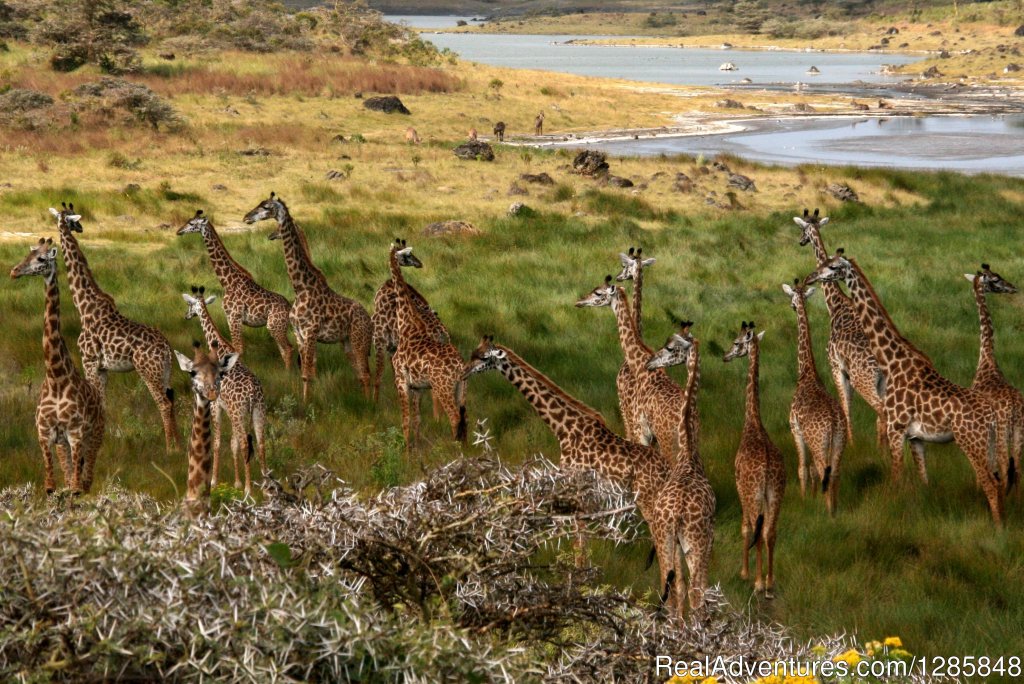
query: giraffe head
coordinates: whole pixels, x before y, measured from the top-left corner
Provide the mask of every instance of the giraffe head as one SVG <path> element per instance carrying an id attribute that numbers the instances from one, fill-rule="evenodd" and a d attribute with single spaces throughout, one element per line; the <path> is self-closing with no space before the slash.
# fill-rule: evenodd
<path id="1" fill-rule="evenodd" d="M 192 233 L 196 233 L 205 234 L 209 228 L 210 224 L 209 219 L 204 213 L 203 209 L 198 209 L 193 218 L 188 221 L 175 233 L 180 236 Z"/>
<path id="2" fill-rule="evenodd" d="M 216 300 L 216 296 L 212 295 L 204 298 L 205 288 L 201 286 L 191 286 L 192 296 L 187 293 L 182 293 L 182 297 L 188 305 L 188 309 L 185 315 L 185 320 L 189 320 L 200 315 L 205 307 L 211 304 Z"/>
<path id="3" fill-rule="evenodd" d="M 464 368 L 463 379 L 467 378 L 471 375 L 485 371 L 496 369 L 504 362 L 507 357 L 506 351 L 494 345 L 493 340 L 493 336 L 488 335 L 483 337 L 480 344 L 472 353 L 469 361 Z"/>
<path id="4" fill-rule="evenodd" d="M 82 216 L 75 213 L 73 203 L 70 204 L 61 202 L 62 209 L 58 211 L 56 208 L 49 208 L 50 213 L 57 218 L 58 224 L 58 231 L 66 228 L 72 232 L 83 233 L 83 228 L 80 222 Z"/>
<path id="5" fill-rule="evenodd" d="M 789 296 L 791 307 L 794 311 L 798 311 L 798 305 L 808 298 L 814 293 L 816 288 L 802 283 L 799 278 L 795 278 L 792 286 L 783 282 L 782 289 L 787 296 Z"/>
<path id="6" fill-rule="evenodd" d="M 728 362 L 736 358 L 740 358 L 748 355 L 753 347 L 763 339 L 764 331 L 755 334 L 755 325 L 752 320 L 750 323 L 742 322 L 740 334 L 734 339 L 730 351 L 725 354 L 723 358 L 723 362 Z"/>
<path id="7" fill-rule="evenodd" d="M 618 288 L 612 282 L 612 275 L 607 275 L 602 285 L 597 287 L 588 294 L 576 302 L 575 306 L 578 308 L 587 307 L 597 307 L 610 306 L 618 295 Z"/>
<path id="8" fill-rule="evenodd" d="M 261 202 L 244 216 L 244 223 L 251 224 L 268 219 L 272 219 L 282 220 L 287 210 L 282 200 L 279 199 L 274 192 L 271 192 L 269 198 Z M 276 229 L 268 238 L 272 240 L 281 238 L 280 231 Z"/>
<path id="9" fill-rule="evenodd" d="M 990 269 L 989 264 L 983 263 L 976 275 L 968 274 L 964 274 L 964 277 L 972 283 L 979 279 L 982 287 L 982 291 L 987 294 L 1013 294 L 1017 292 L 1017 288 Z"/>
<path id="10" fill-rule="evenodd" d="M 851 263 L 844 255 L 844 249 L 839 247 L 834 256 L 822 264 L 803 281 L 805 285 L 817 282 L 829 282 L 844 281 L 848 282 L 853 276 L 853 268 Z"/>
<path id="11" fill-rule="evenodd" d="M 36 246 L 30 248 L 29 255 L 10 270 L 11 279 L 15 279 L 26 276 L 44 275 L 48 281 L 56 273 L 57 265 L 56 266 L 57 249 L 53 244 L 52 239 L 40 239 Z"/>
<path id="12" fill-rule="evenodd" d="M 204 404 L 218 400 L 222 377 L 233 368 L 238 359 L 238 353 L 231 353 L 220 356 L 217 353 L 217 346 L 213 344 L 213 353 L 209 354 L 202 351 L 200 343 L 196 340 L 193 344 L 195 356 L 191 359 L 175 349 L 175 353 L 180 368 L 191 376 L 191 388 L 198 402 Z"/>
<path id="13" fill-rule="evenodd" d="M 813 216 L 806 207 L 802 217 L 794 217 L 794 222 L 801 228 L 802 234 L 799 242 L 800 246 L 806 246 L 813 238 L 813 234 L 818 231 L 829 222 L 829 217 L 820 217 L 820 212 L 818 208 L 814 209 Z"/>
<path id="14" fill-rule="evenodd" d="M 407 240 L 395 238 L 391 248 L 397 260 L 400 267 L 405 267 L 422 268 L 423 264 L 412 252 L 412 247 L 407 245 Z"/>
<path id="15" fill-rule="evenodd" d="M 637 248 L 629 247 L 628 254 L 622 253 L 619 254 L 622 266 L 622 270 L 616 277 L 616 281 L 636 280 L 641 270 L 654 264 L 656 260 L 654 258 L 642 259 L 642 248 Z"/>
<path id="16" fill-rule="evenodd" d="M 651 356 L 646 365 L 648 370 L 679 365 L 687 363 L 695 341 L 690 331 L 694 321 L 682 321 L 680 325 L 680 330 L 669 337 L 664 346 Z"/>

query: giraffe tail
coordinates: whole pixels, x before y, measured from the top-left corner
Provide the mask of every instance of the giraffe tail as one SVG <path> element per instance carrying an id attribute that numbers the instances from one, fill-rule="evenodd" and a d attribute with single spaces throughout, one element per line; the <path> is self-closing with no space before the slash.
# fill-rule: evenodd
<path id="1" fill-rule="evenodd" d="M 661 604 L 664 605 L 667 601 L 671 591 L 671 588 L 675 580 L 675 570 L 673 567 L 668 573 L 661 597 Z"/>
<path id="2" fill-rule="evenodd" d="M 254 451 L 254 437 L 250 432 L 247 436 L 247 444 L 246 463 L 248 464 L 252 459 Z"/>
<path id="3" fill-rule="evenodd" d="M 822 493 L 827 493 L 828 491 L 830 481 L 832 472 L 832 466 L 826 466 L 822 480 Z"/>
<path id="4" fill-rule="evenodd" d="M 1009 494 L 1013 487 L 1017 483 L 1018 475 L 1016 468 L 1016 458 L 1012 456 L 1009 458 L 1007 478 L 1006 493 Z"/>
<path id="5" fill-rule="evenodd" d="M 459 419 L 456 430 L 456 440 L 465 443 L 467 439 L 467 423 L 466 410 L 465 406 L 459 406 Z"/>
<path id="6" fill-rule="evenodd" d="M 174 402 L 175 398 L 175 392 L 173 388 L 167 387 L 165 390 L 165 394 L 169 401 Z"/>
<path id="7" fill-rule="evenodd" d="M 656 547 L 652 546 L 647 559 L 645 567 L 645 570 L 650 569 L 652 566 L 656 556 Z"/>
<path id="8" fill-rule="evenodd" d="M 764 514 L 760 513 L 757 518 L 753 535 L 748 546 L 748 550 L 756 545 L 761 538 L 762 534 L 764 519 Z"/>

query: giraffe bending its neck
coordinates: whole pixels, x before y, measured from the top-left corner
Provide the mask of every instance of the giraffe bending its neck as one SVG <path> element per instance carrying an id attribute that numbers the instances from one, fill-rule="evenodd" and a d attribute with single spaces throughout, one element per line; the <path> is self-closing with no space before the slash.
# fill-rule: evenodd
<path id="1" fill-rule="evenodd" d="M 860 267 L 840 251 L 809 276 L 805 282 L 845 280 L 855 306 L 861 325 L 871 344 L 873 352 L 886 378 L 885 417 L 894 478 L 901 474 L 904 442 L 909 440 L 922 477 L 926 477 L 924 470 L 924 443 L 954 441 L 965 453 L 987 498 L 993 520 L 997 527 L 1001 526 L 1003 493 L 998 483 L 997 443 L 995 409 L 989 399 L 979 391 L 958 386 L 940 375 L 926 355 L 911 344 L 897 329 Z"/>
<path id="2" fill-rule="evenodd" d="M 372 323 L 369 315 L 360 303 L 336 293 L 330 288 L 324 275 L 312 262 L 305 237 L 294 221 L 287 207 L 281 199 L 271 192 L 270 198 L 260 203 L 243 218 L 249 224 L 271 218 L 277 219 L 278 227 L 268 238 L 283 240 L 287 270 L 296 296 L 289 315 L 300 350 L 304 402 L 309 400 L 309 388 L 316 375 L 317 343 L 341 343 L 357 375 L 365 396 L 370 397 L 372 391 L 369 364 L 369 355 L 372 342 Z"/>
<path id="3" fill-rule="evenodd" d="M 191 389 L 194 396 L 193 422 L 188 450 L 189 463 L 185 507 L 193 515 L 199 515 L 208 511 L 211 482 L 212 451 L 211 444 L 211 405 L 218 401 L 223 376 L 231 370 L 238 358 L 238 353 L 227 353 L 218 357 L 216 353 L 206 354 L 201 349 L 199 343 L 195 342 L 193 360 L 175 349 L 180 369 L 191 375 Z"/>
<path id="4" fill-rule="evenodd" d="M 830 316 L 830 332 L 827 350 L 830 369 L 845 419 L 848 443 L 853 443 L 851 408 L 852 391 L 856 390 L 876 413 L 876 438 L 880 447 L 886 443 L 883 400 L 884 378 L 861 326 L 852 302 L 842 291 L 838 283 L 830 282 L 821 284 Z M 794 217 L 794 221 L 802 230 L 800 245 L 812 244 L 817 266 L 830 259 L 821 236 L 821 228 L 829 223 L 829 217 L 820 217 L 816 208 L 812 216 L 806 208 L 802 217 Z"/>
<path id="5" fill-rule="evenodd" d="M 627 439 L 649 443 L 652 436 L 649 430 L 644 438 L 640 420 L 640 410 L 637 405 L 637 383 L 632 374 L 628 363 L 624 361 L 616 375 L 616 386 Z M 619 253 L 622 269 L 616 279 L 620 282 L 633 279 L 633 313 L 636 323 L 637 336 L 642 340 L 642 307 L 643 269 L 656 261 L 652 258 L 646 260 L 642 258 L 642 248 L 629 247 L 628 254 Z"/>
<path id="6" fill-rule="evenodd" d="M 760 345 L 764 332 L 755 335 L 755 324 L 743 322 L 740 335 L 734 340 L 731 350 L 722 358 L 726 362 L 744 356 L 749 356 L 744 427 L 735 462 L 736 483 L 742 510 L 741 530 L 744 540 L 741 578 L 748 579 L 750 548 L 756 546 L 755 591 L 763 591 L 770 598 L 774 585 L 774 554 L 778 519 L 786 483 L 785 469 L 781 453 L 771 440 L 761 421 L 759 394 L 759 367 Z M 762 552 L 767 546 L 767 574 L 763 575 Z"/>
<path id="7" fill-rule="evenodd" d="M 682 584 L 678 555 L 681 551 L 688 556 L 704 552 L 690 546 L 687 531 L 678 525 L 678 521 L 687 514 L 682 502 L 673 498 L 664 501 L 661 497 L 671 472 L 668 463 L 652 448 L 623 439 L 610 430 L 599 413 L 564 392 L 555 383 L 505 347 L 494 344 L 493 338 L 485 337 L 474 352 L 465 368 L 465 376 L 489 370 L 497 370 L 519 390 L 556 436 L 560 444 L 561 466 L 565 469 L 593 469 L 631 489 L 636 494 L 638 506 L 649 526 L 661 571 L 661 587 L 667 587 L 673 594 L 676 577 Z M 707 578 L 691 576 L 691 598 L 703 597 L 704 587 L 697 584 Z M 681 614 L 684 607 L 678 600 L 677 611 Z"/>
<path id="8" fill-rule="evenodd" d="M 629 382 L 628 394 L 620 396 L 620 405 L 632 407 L 633 412 L 631 420 L 635 427 L 634 440 L 646 445 L 656 444 L 659 450 L 670 464 L 676 455 L 679 419 L 678 411 L 683 402 L 683 391 L 663 369 L 648 370 L 647 364 L 653 351 L 645 345 L 636 326 L 636 319 L 632 314 L 624 289 L 614 285 L 609 274 L 603 284 L 576 303 L 576 307 L 593 307 L 610 306 L 615 313 L 620 344 L 624 353 Z"/>
<path id="9" fill-rule="evenodd" d="M 205 216 L 202 210 L 197 210 L 196 215 L 176 232 L 179 236 L 198 232 L 202 237 L 214 270 L 224 290 L 223 307 L 227 318 L 233 349 L 241 354 L 244 348 L 243 327 L 266 327 L 277 345 L 287 370 L 291 367 L 293 349 L 287 335 L 291 305 L 282 295 L 270 291 L 257 284 L 251 274 L 230 255 L 209 218 Z"/>
<path id="10" fill-rule="evenodd" d="M 251 491 L 251 469 L 249 455 L 242 452 L 247 449 L 250 425 L 255 438 L 255 442 L 261 470 L 264 474 L 268 473 L 265 452 L 265 427 L 267 411 L 264 391 L 258 378 L 239 360 L 224 374 L 221 389 L 212 414 L 213 430 L 211 483 L 216 486 L 219 476 L 221 429 L 221 412 L 227 413 L 231 426 L 231 447 L 235 474 L 234 485 L 237 489 L 243 486 L 241 476 L 244 466 L 244 492 L 247 496 Z M 221 335 L 214 322 L 207 307 L 215 300 L 215 296 L 204 297 L 206 291 L 201 287 L 192 287 L 192 295 L 183 292 L 182 297 L 189 306 L 185 319 L 198 317 L 211 354 L 219 355 L 236 352 L 231 343 Z"/>
<path id="11" fill-rule="evenodd" d="M 63 255 L 68 272 L 70 289 L 81 321 L 81 331 L 78 341 L 85 376 L 104 396 L 108 372 L 138 372 L 160 411 L 164 429 L 166 450 L 170 452 L 173 442 L 181 446 L 182 438 L 177 429 L 173 407 L 174 393 L 170 386 L 170 378 L 172 359 L 170 344 L 162 333 L 153 327 L 130 320 L 119 312 L 112 297 L 99 289 L 73 232 L 82 232 L 81 217 L 74 213 L 73 205 L 63 206 L 61 211 L 51 208 L 51 212 L 57 219 Z"/>
<path id="12" fill-rule="evenodd" d="M 419 442 L 421 392 L 430 388 L 436 406 L 440 406 L 448 417 L 454 439 L 465 443 L 467 434 L 466 409 L 466 382 L 462 376 L 463 360 L 457 349 L 449 342 L 439 340 L 433 317 L 425 318 L 421 315 L 417 300 L 401 272 L 401 261 L 411 257 L 411 248 L 403 241 L 396 240 L 389 250 L 389 267 L 396 290 L 397 347 L 392 359 L 395 375 L 395 384 L 403 416 L 403 430 L 408 450 L 413 451 Z"/>
<path id="13" fill-rule="evenodd" d="M 834 516 L 837 502 L 839 471 L 847 433 L 844 414 L 839 404 L 827 391 L 818 374 L 813 352 L 806 302 L 816 288 L 802 285 L 797 278 L 793 286 L 784 283 L 782 289 L 790 299 L 791 306 L 797 314 L 798 330 L 798 378 L 790 412 L 790 425 L 799 458 L 798 472 L 802 497 L 806 495 L 807 485 L 810 478 L 810 465 L 807 458 L 809 450 L 822 492 L 825 494 L 827 511 Z"/>
<path id="14" fill-rule="evenodd" d="M 102 399 L 96 387 L 86 381 L 75 365 L 61 333 L 59 287 L 57 275 L 56 250 L 51 240 L 40 240 L 28 256 L 11 270 L 12 279 L 36 275 L 44 276 L 46 299 L 44 317 L 43 346 L 45 362 L 45 375 L 36 412 L 37 437 L 44 463 L 44 485 L 48 494 L 55 490 L 51 451 L 56 447 L 66 486 L 74 493 L 88 492 L 91 486 L 96 458 L 104 436 L 105 417 Z"/>
<path id="15" fill-rule="evenodd" d="M 980 349 L 978 366 L 971 387 L 988 395 L 996 409 L 996 419 L 1009 449 L 1001 449 L 998 455 L 1001 476 L 1006 485 L 1006 493 L 1014 486 L 1019 475 L 1020 461 L 1024 447 L 1024 395 L 1007 381 L 999 367 L 994 353 L 994 330 L 986 299 L 986 294 L 1012 294 L 1017 292 L 1016 287 L 991 270 L 988 264 L 982 264 L 976 275 L 964 274 L 971 283 L 979 315 L 980 329 Z"/>

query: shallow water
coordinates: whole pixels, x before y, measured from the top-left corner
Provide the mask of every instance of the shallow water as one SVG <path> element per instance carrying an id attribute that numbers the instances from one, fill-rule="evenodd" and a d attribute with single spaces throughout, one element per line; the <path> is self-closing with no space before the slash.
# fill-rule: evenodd
<path id="1" fill-rule="evenodd" d="M 472 21 L 472 17 L 427 15 L 386 15 L 385 20 L 395 23 L 404 23 L 413 28 L 426 29 L 438 29 L 453 28 L 458 25 L 458 21 L 462 20 L 472 24 L 477 23 Z"/>

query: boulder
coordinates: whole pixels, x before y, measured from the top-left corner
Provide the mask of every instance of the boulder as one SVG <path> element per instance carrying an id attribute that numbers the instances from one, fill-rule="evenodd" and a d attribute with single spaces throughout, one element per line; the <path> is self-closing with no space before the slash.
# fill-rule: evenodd
<path id="1" fill-rule="evenodd" d="M 362 106 L 374 111 L 380 111 L 386 113 L 399 113 L 407 115 L 412 114 L 397 96 L 378 96 L 365 99 Z"/>
<path id="2" fill-rule="evenodd" d="M 507 195 L 512 196 L 522 196 L 530 194 L 526 189 L 520 186 L 517 182 L 513 181 L 510 186 L 507 192 Z"/>
<path id="3" fill-rule="evenodd" d="M 430 223 L 424 229 L 422 234 L 426 237 L 437 237 L 453 235 L 460 236 L 470 236 L 482 234 L 480 230 L 468 222 L 459 220 L 449 220 L 446 221 Z"/>
<path id="4" fill-rule="evenodd" d="M 1018 37 L 1024 37 L 1024 25 L 1021 25 L 1015 30 L 1014 35 Z"/>
<path id="5" fill-rule="evenodd" d="M 942 73 L 933 65 L 923 72 L 922 73 L 922 78 L 938 78 L 942 76 Z"/>
<path id="6" fill-rule="evenodd" d="M 592 176 L 609 172 L 609 166 L 606 160 L 606 155 L 602 152 L 591 150 L 585 150 L 577 154 L 573 161 L 572 166 L 575 172 L 581 175 Z"/>
<path id="7" fill-rule="evenodd" d="M 471 140 L 461 144 L 453 149 L 454 154 L 461 159 L 468 160 L 493 161 L 494 157 L 493 149 L 490 144 L 477 140 Z"/>
<path id="8" fill-rule="evenodd" d="M 846 202 L 860 202 L 859 197 L 855 191 L 848 184 L 832 183 L 827 186 L 825 190 L 828 194 L 841 201 Z"/>
<path id="9" fill-rule="evenodd" d="M 524 182 L 548 186 L 554 185 L 554 180 L 547 172 L 542 172 L 538 174 L 533 174 L 525 173 L 520 175 L 519 179 Z"/>
<path id="10" fill-rule="evenodd" d="M 715 106 L 720 108 L 735 109 L 740 109 L 744 108 L 744 105 L 738 101 L 731 99 L 723 99 L 725 100 L 720 100 L 715 103 Z"/>
<path id="11" fill-rule="evenodd" d="M 1008 73 L 1017 72 L 1021 71 L 1021 66 L 1015 63 L 1010 63 L 1003 69 L 1004 73 Z"/>
<path id="12" fill-rule="evenodd" d="M 685 173 L 679 172 L 676 175 L 675 181 L 673 186 L 675 190 L 681 193 L 691 193 L 695 187 L 693 182 Z"/>
<path id="13" fill-rule="evenodd" d="M 757 190 L 754 181 L 748 177 L 741 174 L 731 173 L 727 183 L 728 186 L 736 188 L 742 191 L 751 192 L 756 192 Z"/>
<path id="14" fill-rule="evenodd" d="M 606 183 L 615 187 L 626 188 L 633 187 L 634 185 L 633 181 L 627 178 L 620 177 L 608 174 L 606 177 Z"/>
<path id="15" fill-rule="evenodd" d="M 533 212 L 530 208 L 522 202 L 518 202 L 511 204 L 507 212 L 508 216 L 528 216 Z"/>

